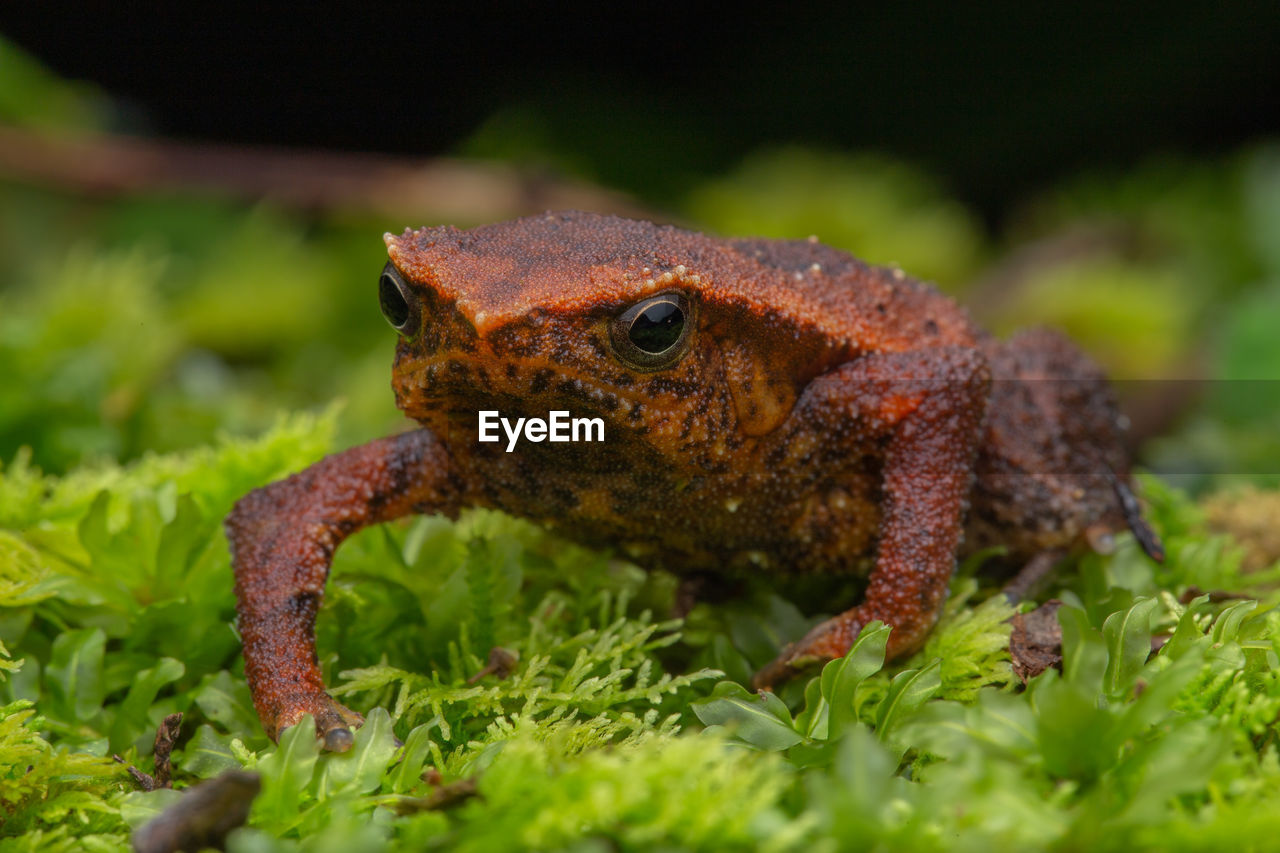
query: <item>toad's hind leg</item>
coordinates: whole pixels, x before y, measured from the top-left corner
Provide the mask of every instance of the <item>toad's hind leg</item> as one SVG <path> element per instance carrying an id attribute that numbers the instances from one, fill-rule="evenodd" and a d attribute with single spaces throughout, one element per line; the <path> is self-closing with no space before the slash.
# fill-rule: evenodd
<path id="1" fill-rule="evenodd" d="M 892 658 L 916 649 L 936 622 L 955 564 L 976 448 L 984 416 L 989 380 L 985 359 L 973 349 L 957 347 L 914 352 L 867 356 L 817 380 L 807 389 L 799 416 L 814 418 L 833 440 L 850 431 L 884 435 L 887 441 L 883 467 L 884 506 L 876 561 L 863 603 L 822 623 L 757 674 L 752 685 L 761 689 L 790 677 L 799 666 L 844 655 L 865 625 L 877 619 L 892 627 L 887 653 Z"/>
<path id="2" fill-rule="evenodd" d="M 457 513 L 458 495 L 447 454 L 431 433 L 420 430 L 375 441 L 323 459 L 298 474 L 249 493 L 237 503 L 225 522 L 231 550 L 246 675 L 258 714 L 268 735 L 277 740 L 281 731 L 311 713 L 328 750 L 344 751 L 353 744 L 350 728 L 363 718 L 327 696 L 315 649 L 314 625 L 334 551 L 346 537 L 360 528 L 415 512 Z"/>
<path id="3" fill-rule="evenodd" d="M 965 547 L 970 552 L 999 545 L 1014 563 L 1025 561 L 1046 550 L 1070 549 L 1082 544 L 1095 545 L 1101 535 L 1129 528 L 1145 551 L 1156 561 L 1164 555 L 1161 543 L 1143 517 L 1129 483 L 1129 465 L 1123 445 L 1123 419 L 1101 369 L 1065 337 L 1048 329 L 1026 330 L 1006 342 L 988 341 L 983 346 L 994 377 L 988 413 L 976 469 Z"/>

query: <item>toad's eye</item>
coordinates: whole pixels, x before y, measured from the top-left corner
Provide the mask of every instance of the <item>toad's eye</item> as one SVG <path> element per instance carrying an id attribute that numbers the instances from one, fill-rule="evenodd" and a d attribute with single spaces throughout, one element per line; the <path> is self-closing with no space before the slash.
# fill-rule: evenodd
<path id="1" fill-rule="evenodd" d="M 615 355 L 627 365 L 637 370 L 658 370 L 674 364 L 687 352 L 692 327 L 689 300 L 678 292 L 668 292 L 651 297 L 630 307 L 610 323 L 609 338 Z"/>
<path id="2" fill-rule="evenodd" d="M 417 300 L 405 280 L 393 264 L 389 262 L 384 268 L 379 281 L 379 298 L 381 311 L 394 330 L 407 337 L 412 337 L 417 333 L 419 324 L 419 313 Z"/>

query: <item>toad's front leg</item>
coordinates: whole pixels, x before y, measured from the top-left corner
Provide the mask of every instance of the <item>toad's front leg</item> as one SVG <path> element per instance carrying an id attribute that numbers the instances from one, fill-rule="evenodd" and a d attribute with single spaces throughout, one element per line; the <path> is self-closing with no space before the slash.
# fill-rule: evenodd
<path id="1" fill-rule="evenodd" d="M 315 647 L 314 625 L 334 551 L 346 537 L 360 528 L 416 512 L 440 512 L 456 516 L 461 492 L 446 451 L 429 431 L 420 430 L 372 442 L 326 458 L 299 473 L 245 495 L 234 507 L 225 524 L 231 551 L 246 674 L 257 712 L 269 736 L 276 740 L 282 730 L 311 713 L 328 750 L 345 751 L 353 743 L 350 727 L 363 719 L 328 696 L 323 683 Z"/>
<path id="2" fill-rule="evenodd" d="M 753 686 L 763 689 L 791 677 L 800 666 L 845 655 L 864 626 L 877 619 L 892 627 L 886 654 L 892 659 L 919 647 L 937 620 L 954 567 L 989 388 L 989 373 L 984 358 L 971 348 L 952 348 L 866 356 L 814 381 L 803 399 L 801 415 L 813 418 L 833 439 L 851 429 L 885 437 L 887 441 L 883 465 L 883 511 L 875 565 L 863 603 L 818 625 L 754 677 Z"/>

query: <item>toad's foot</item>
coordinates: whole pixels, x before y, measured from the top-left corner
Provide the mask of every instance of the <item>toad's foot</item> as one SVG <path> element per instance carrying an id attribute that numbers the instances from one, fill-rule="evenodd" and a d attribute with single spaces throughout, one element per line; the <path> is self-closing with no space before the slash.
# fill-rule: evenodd
<path id="1" fill-rule="evenodd" d="M 751 680 L 751 687 L 753 691 L 773 691 L 776 686 L 786 682 L 797 673 L 797 668 L 803 664 L 793 663 L 792 652 L 795 646 L 791 643 L 774 660 L 755 673 Z"/>
<path id="2" fill-rule="evenodd" d="M 324 748 L 333 752 L 344 752 L 349 750 L 354 742 L 352 728 L 357 728 L 365 722 L 363 716 L 343 706 L 325 693 L 312 693 L 292 694 L 284 698 L 281 706 L 274 716 L 276 725 L 265 724 L 273 740 L 278 740 L 285 730 L 301 721 L 304 716 L 310 714 L 314 719 L 317 736 L 322 739 Z"/>
<path id="3" fill-rule="evenodd" d="M 813 381 L 805 392 L 807 411 L 826 421 L 833 434 L 852 420 L 863 418 L 881 423 L 887 437 L 882 487 L 885 496 L 875 566 L 869 577 L 864 603 L 818 625 L 753 679 L 755 686 L 766 687 L 792 675 L 808 662 L 828 660 L 846 655 L 864 626 L 877 620 L 892 628 L 886 644 L 887 661 L 916 650 L 937 620 L 946 596 L 962 531 L 966 497 L 970 488 L 973 459 L 984 417 L 991 373 L 982 357 L 962 347 L 944 347 L 923 352 L 872 354 L 847 363 Z M 929 377 L 928 381 L 901 383 L 902 376 Z"/>
<path id="4" fill-rule="evenodd" d="M 770 690 L 794 677 L 810 666 L 828 661 L 845 655 L 861 628 L 863 622 L 854 610 L 818 624 L 798 642 L 790 644 L 772 661 L 754 675 L 751 684 L 753 690 Z"/>

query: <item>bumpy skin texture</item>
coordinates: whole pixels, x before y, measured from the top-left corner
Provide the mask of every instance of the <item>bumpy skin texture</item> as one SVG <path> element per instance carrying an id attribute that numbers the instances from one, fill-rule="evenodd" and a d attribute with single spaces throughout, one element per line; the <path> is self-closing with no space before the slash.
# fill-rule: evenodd
<path id="1" fill-rule="evenodd" d="M 786 678 L 798 665 L 844 654 L 865 623 L 879 619 L 893 627 L 888 652 L 897 656 L 917 648 L 937 619 L 958 552 L 999 543 L 1018 561 L 1139 520 L 1120 505 L 1129 494 L 1114 405 L 1098 369 L 1059 335 L 1033 331 L 1004 344 L 984 335 L 950 299 L 895 270 L 872 267 L 813 241 L 720 240 L 687 231 L 598 215 L 553 214 L 464 231 L 446 227 L 386 235 L 389 256 L 406 288 L 410 318 L 397 348 L 393 382 L 398 404 L 423 429 L 331 456 L 306 471 L 245 496 L 228 519 L 249 682 L 263 723 L 272 736 L 312 712 L 329 748 L 344 749 L 359 717 L 326 696 L 316 662 L 313 626 L 333 550 L 352 530 L 410 513 L 493 507 L 548 525 L 576 541 L 617 547 L 641 565 L 687 572 L 871 572 L 864 602 L 822 624 L 758 674 L 758 687 Z M 681 357 L 659 370 L 630 366 L 610 341 L 609 324 L 637 302 L 664 292 L 686 297 L 691 331 Z M 543 417 L 553 409 L 605 420 L 602 443 L 479 443 L 476 412 L 494 408 L 508 418 Z"/>

